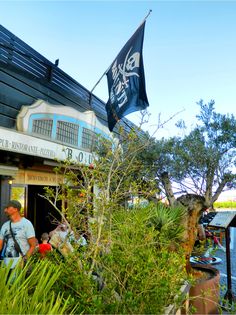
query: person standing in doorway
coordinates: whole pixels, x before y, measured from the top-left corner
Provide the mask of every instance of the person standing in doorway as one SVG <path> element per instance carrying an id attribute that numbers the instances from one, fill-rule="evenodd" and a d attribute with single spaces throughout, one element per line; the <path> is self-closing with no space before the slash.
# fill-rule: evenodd
<path id="1" fill-rule="evenodd" d="M 35 231 L 33 226 L 31 222 L 27 219 L 21 216 L 20 211 L 21 207 L 21 203 L 16 200 L 11 200 L 7 205 L 4 211 L 8 217 L 10 219 L 2 225 L 0 232 L 0 252 L 5 246 L 4 253 L 4 261 L 6 265 L 12 262 L 11 268 L 13 268 L 20 259 L 22 257 L 25 262 L 34 252 L 36 245 Z"/>

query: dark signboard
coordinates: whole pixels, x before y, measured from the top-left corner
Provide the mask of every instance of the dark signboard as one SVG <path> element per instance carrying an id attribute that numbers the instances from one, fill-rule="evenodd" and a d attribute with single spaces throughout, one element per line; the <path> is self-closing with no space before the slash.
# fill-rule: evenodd
<path id="1" fill-rule="evenodd" d="M 217 212 L 217 213 L 213 219 L 209 224 L 209 226 L 217 227 L 221 228 L 225 228 L 225 229 L 230 226 L 235 226 L 231 224 L 234 222 L 232 222 L 236 216 L 236 211 L 220 211 L 222 212 Z"/>

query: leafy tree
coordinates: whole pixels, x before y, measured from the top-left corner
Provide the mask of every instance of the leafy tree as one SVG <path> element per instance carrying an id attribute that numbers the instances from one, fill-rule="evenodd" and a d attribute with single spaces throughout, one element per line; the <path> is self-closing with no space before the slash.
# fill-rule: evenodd
<path id="1" fill-rule="evenodd" d="M 158 175 L 160 180 L 164 187 L 167 185 L 169 178 L 179 186 L 179 192 L 194 193 L 204 196 L 208 205 L 212 206 L 224 189 L 236 188 L 236 176 L 234 170 L 236 163 L 236 121 L 234 115 L 226 115 L 215 112 L 214 108 L 215 102 L 211 100 L 207 105 L 201 100 L 197 103 L 200 107 L 200 114 L 196 116 L 198 123 L 194 129 L 188 134 L 182 137 L 174 137 L 162 143 L 164 150 L 164 160 L 166 164 L 166 170 L 167 174 L 163 173 L 163 169 L 158 170 Z M 166 190 L 168 198 L 171 199 L 167 188 Z"/>
<path id="2" fill-rule="evenodd" d="M 200 107 L 200 113 L 196 116 L 197 120 L 196 126 L 187 134 L 182 137 L 173 137 L 169 139 L 163 139 L 156 142 L 156 150 L 158 157 L 156 161 L 157 178 L 171 205 L 175 202 L 175 193 L 193 193 L 204 196 L 207 204 L 210 208 L 223 191 L 227 189 L 231 189 L 236 187 L 236 176 L 234 168 L 236 165 L 236 120 L 234 115 L 216 113 L 214 107 L 215 103 L 212 99 L 207 105 L 201 100 L 197 103 Z M 185 130 L 185 122 L 179 122 L 178 127 Z"/>

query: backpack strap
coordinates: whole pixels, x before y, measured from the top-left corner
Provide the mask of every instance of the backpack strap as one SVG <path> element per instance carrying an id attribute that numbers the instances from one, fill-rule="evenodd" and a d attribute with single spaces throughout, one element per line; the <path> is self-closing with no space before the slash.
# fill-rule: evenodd
<path id="1" fill-rule="evenodd" d="M 15 236 L 12 230 L 12 226 L 11 225 L 12 222 L 10 220 L 10 232 L 14 242 L 14 244 L 16 251 L 22 255 L 23 258 L 24 256 L 24 255 L 19 244 L 15 238 Z"/>

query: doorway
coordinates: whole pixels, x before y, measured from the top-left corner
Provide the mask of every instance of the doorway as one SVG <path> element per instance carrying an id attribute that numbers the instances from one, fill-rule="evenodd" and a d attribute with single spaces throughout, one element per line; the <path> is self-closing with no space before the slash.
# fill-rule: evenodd
<path id="1" fill-rule="evenodd" d="M 37 240 L 40 240 L 41 235 L 45 232 L 49 233 L 51 231 L 56 228 L 57 224 L 61 217 L 57 210 L 45 199 L 40 196 L 45 194 L 44 186 L 34 185 L 28 185 L 27 211 L 27 218 L 32 222 L 34 226 Z M 57 206 L 60 210 L 60 202 L 58 202 Z"/>

